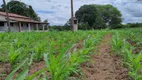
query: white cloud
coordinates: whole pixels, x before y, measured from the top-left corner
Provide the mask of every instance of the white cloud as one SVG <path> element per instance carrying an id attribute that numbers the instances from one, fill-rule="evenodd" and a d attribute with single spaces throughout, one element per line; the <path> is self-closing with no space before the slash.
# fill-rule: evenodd
<path id="1" fill-rule="evenodd" d="M 70 0 L 20 0 L 22 1 L 29 5 L 32 5 L 34 9 L 38 14 L 41 18 L 42 20 L 47 19 L 48 19 L 49 23 L 53 25 L 61 25 L 65 24 L 65 22 L 69 19 L 71 14 L 70 9 Z M 124 23 L 133 22 L 142 22 L 142 5 L 141 3 L 137 3 L 136 0 L 74 0 L 74 12 L 79 9 L 79 7 L 85 4 L 111 4 L 118 8 L 121 12 L 123 16 L 123 21 Z M 0 5 L 2 4 L 2 0 L 0 0 Z M 10 0 L 6 0 L 8 1 Z"/>

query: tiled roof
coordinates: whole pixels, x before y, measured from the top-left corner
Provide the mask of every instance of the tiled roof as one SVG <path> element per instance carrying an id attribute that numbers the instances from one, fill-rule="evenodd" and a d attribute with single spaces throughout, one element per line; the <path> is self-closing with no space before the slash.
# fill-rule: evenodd
<path id="1" fill-rule="evenodd" d="M 23 22 L 36 23 L 48 24 L 49 23 L 45 23 L 38 21 L 32 20 L 31 18 L 24 16 L 11 13 L 8 13 L 9 17 L 10 20 L 19 21 L 19 22 Z M 6 13 L 4 12 L 0 12 L 0 15 L 5 16 L 6 16 Z"/>
<path id="2" fill-rule="evenodd" d="M 11 13 L 8 13 L 9 17 L 13 17 L 22 18 L 28 18 L 30 17 L 26 17 L 24 16 Z M 0 12 L 0 15 L 6 16 L 6 12 Z"/>

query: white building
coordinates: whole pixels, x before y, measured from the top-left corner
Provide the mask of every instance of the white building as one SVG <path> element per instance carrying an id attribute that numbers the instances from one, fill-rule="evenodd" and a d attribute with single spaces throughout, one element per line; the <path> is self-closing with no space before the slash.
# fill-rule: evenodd
<path id="1" fill-rule="evenodd" d="M 11 31 L 16 32 L 26 31 L 30 31 L 37 30 L 37 31 L 42 30 L 47 30 L 48 28 L 48 23 L 45 23 L 33 20 L 31 18 L 19 15 L 11 13 L 8 13 L 10 22 L 10 25 Z M 8 30 L 6 17 L 6 13 L 4 12 L 0 12 L 0 32 L 3 32 Z"/>

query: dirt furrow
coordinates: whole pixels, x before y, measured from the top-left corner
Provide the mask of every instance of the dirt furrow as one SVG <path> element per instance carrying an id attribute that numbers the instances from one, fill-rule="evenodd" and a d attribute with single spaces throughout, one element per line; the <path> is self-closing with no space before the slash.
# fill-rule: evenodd
<path id="1" fill-rule="evenodd" d="M 91 60 L 90 61 L 86 63 L 81 66 L 84 74 L 85 74 L 86 78 L 83 78 L 83 80 L 86 80 L 87 77 L 87 80 L 129 80 L 128 73 L 127 69 L 123 67 L 122 62 L 120 57 L 114 56 L 111 52 L 111 35 L 109 34 L 107 34 L 98 46 L 97 48 L 99 49 L 95 52 L 98 53 L 93 55 Z"/>

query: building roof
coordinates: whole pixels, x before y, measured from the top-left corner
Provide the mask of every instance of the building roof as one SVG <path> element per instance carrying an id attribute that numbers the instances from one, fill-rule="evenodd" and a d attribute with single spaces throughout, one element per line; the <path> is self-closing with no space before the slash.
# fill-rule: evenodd
<path id="1" fill-rule="evenodd" d="M 49 23 L 46 23 L 38 21 L 32 20 L 31 18 L 24 16 L 16 14 L 10 13 L 8 13 L 9 17 L 9 19 L 15 21 L 22 22 L 35 23 L 47 24 Z M 6 12 L 0 12 L 0 16 L 1 15 L 6 17 L 6 15 L 7 17 Z"/>
<path id="2" fill-rule="evenodd" d="M 11 13 L 8 13 L 9 17 L 13 17 L 22 18 L 30 19 L 31 18 L 27 17 L 24 16 Z M 0 15 L 5 16 L 6 16 L 6 12 L 0 12 Z"/>

